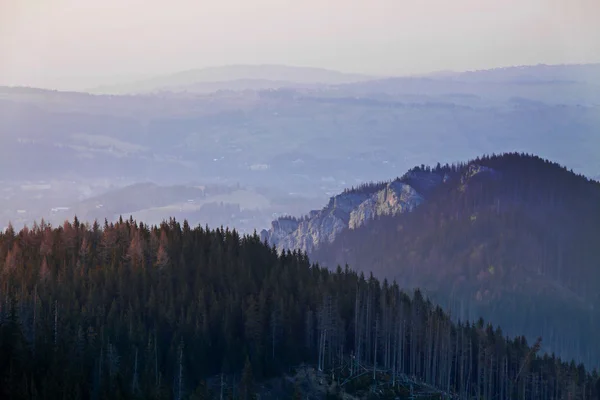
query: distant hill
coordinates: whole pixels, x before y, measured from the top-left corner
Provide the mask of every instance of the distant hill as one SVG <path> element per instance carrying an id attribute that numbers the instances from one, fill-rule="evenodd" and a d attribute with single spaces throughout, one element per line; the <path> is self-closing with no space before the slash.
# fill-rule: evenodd
<path id="1" fill-rule="evenodd" d="M 264 80 L 250 79 L 208 82 L 189 85 L 188 92 L 167 92 L 137 95 L 101 95 L 20 88 L 0 88 L 0 180 L 78 180 L 123 178 L 127 182 L 151 181 L 168 185 L 196 181 L 278 188 L 285 193 L 299 193 L 320 199 L 321 204 L 347 186 L 390 178 L 417 164 L 466 160 L 481 154 L 516 150 L 535 153 L 557 161 L 589 176 L 600 175 L 600 161 L 597 150 L 600 146 L 600 86 L 585 82 L 551 81 L 545 83 L 467 82 L 452 79 L 396 78 L 336 85 L 294 83 L 292 88 L 269 90 L 273 87 L 291 84 L 289 80 L 273 75 Z M 25 207 L 2 203 L 0 221 L 15 220 L 9 213 Z M 218 91 L 221 84 L 226 84 L 228 91 Z"/>
<path id="2" fill-rule="evenodd" d="M 431 73 L 414 75 L 414 77 L 442 80 L 450 80 L 484 82 L 515 81 L 546 82 L 551 81 L 600 83 L 600 63 L 591 63 L 589 64 L 557 64 L 549 65 L 545 64 L 512 66 L 478 70 L 458 71 L 436 71 Z"/>
<path id="3" fill-rule="evenodd" d="M 344 73 L 321 68 L 284 66 L 280 65 L 232 65 L 226 66 L 197 69 L 157 77 L 122 85 L 106 86 L 89 89 L 90 93 L 115 94 L 144 93 L 158 91 L 182 91 L 203 85 L 218 90 L 225 90 L 230 86 L 232 81 L 237 83 L 233 87 L 251 89 L 270 87 L 292 86 L 296 84 L 341 84 L 368 80 L 373 78 L 366 75 Z"/>
<path id="4" fill-rule="evenodd" d="M 519 154 L 506 154 L 501 156 L 485 157 L 454 166 L 418 167 L 394 182 L 408 196 L 402 197 L 388 186 L 368 185 L 340 195 L 321 211 L 295 223 L 300 227 L 285 235 L 282 220 L 262 235 L 271 241 L 300 247 L 313 238 L 324 238 L 308 250 L 312 259 L 331 267 L 346 264 L 381 278 L 394 279 L 403 287 L 421 287 L 461 320 L 483 317 L 503 326 L 507 333 L 523 332 L 530 338 L 542 335 L 547 350 L 597 366 L 600 354 L 595 345 L 595 334 L 600 328 L 600 297 L 597 289 L 600 284 L 600 184 L 538 157 Z M 325 225 L 318 220 L 326 213 L 342 227 L 332 234 L 321 226 L 336 226 L 335 221 Z M 352 227 L 352 216 L 363 216 L 362 222 Z M 346 200 L 349 196 L 362 198 L 352 205 Z"/>
<path id="5" fill-rule="evenodd" d="M 334 93 L 350 91 L 365 94 L 372 92 L 426 94 L 451 94 L 456 91 L 476 91 L 483 88 L 487 91 L 517 91 L 527 93 L 531 90 L 539 91 L 538 85 L 548 86 L 554 90 L 560 89 L 561 94 L 565 91 L 585 91 L 585 97 L 591 97 L 597 100 L 600 82 L 600 64 L 546 65 L 536 65 L 516 66 L 460 72 L 446 71 L 410 76 L 374 76 L 362 74 L 354 74 L 319 68 L 276 65 L 234 65 L 196 69 L 131 82 L 126 84 L 108 85 L 88 89 L 87 92 L 97 94 L 145 94 L 159 92 L 175 92 L 208 93 L 224 90 L 232 90 L 236 91 L 287 88 L 317 89 L 324 85 L 338 86 Z M 545 97 L 551 97 L 552 92 L 543 91 Z M 498 84 L 509 84 L 508 88 L 497 87 Z M 569 94 L 565 102 L 573 96 Z M 528 89 L 532 84 L 535 88 Z"/>
<path id="6" fill-rule="evenodd" d="M 209 82 L 202 81 L 197 83 L 169 86 L 163 89 L 175 92 L 182 92 L 200 94 L 212 93 L 222 91 L 255 91 L 281 89 L 283 88 L 290 89 L 313 89 L 318 88 L 320 84 L 315 82 L 301 83 L 290 81 L 266 79 L 236 79 L 232 80 Z"/>
<path id="7" fill-rule="evenodd" d="M 594 64 L 573 64 L 551 65 L 542 64 L 536 65 L 506 67 L 483 70 L 468 71 L 455 75 L 454 78 L 460 80 L 471 80 L 481 82 L 487 81 L 494 82 L 498 82 L 507 81 L 528 83 L 553 81 L 572 82 L 584 82 L 600 84 L 600 63 Z"/>
<path id="8" fill-rule="evenodd" d="M 520 66 L 461 72 L 453 72 L 443 71 L 429 74 L 413 76 L 389 77 L 340 85 L 339 91 L 356 96 L 384 96 L 402 97 L 411 96 L 422 101 L 429 101 L 428 96 L 442 97 L 445 101 L 478 106 L 498 105 L 502 102 L 518 100 L 523 98 L 534 101 L 539 105 L 548 104 L 570 104 L 596 107 L 600 102 L 600 64 L 584 64 L 580 65 L 544 65 Z"/>

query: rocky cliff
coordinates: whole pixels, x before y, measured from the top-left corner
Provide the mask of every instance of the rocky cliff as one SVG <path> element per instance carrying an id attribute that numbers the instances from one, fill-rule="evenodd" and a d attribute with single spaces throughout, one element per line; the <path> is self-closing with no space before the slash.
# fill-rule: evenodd
<path id="1" fill-rule="evenodd" d="M 281 251 L 298 249 L 310 253 L 322 243 L 331 243 L 340 232 L 345 229 L 355 229 L 382 215 L 392 215 L 405 212 L 410 212 L 424 201 L 423 194 L 418 192 L 409 182 L 420 183 L 424 187 L 432 187 L 442 182 L 444 177 L 430 172 L 413 173 L 402 178 L 383 184 L 367 186 L 360 189 L 350 190 L 331 198 L 327 206 L 319 211 L 313 211 L 301 219 L 282 217 L 272 222 L 270 229 L 261 231 L 261 238 Z"/>

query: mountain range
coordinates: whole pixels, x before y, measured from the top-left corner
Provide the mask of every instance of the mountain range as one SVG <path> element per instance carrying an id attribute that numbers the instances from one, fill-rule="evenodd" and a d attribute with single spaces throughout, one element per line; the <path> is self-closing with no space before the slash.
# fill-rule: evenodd
<path id="1" fill-rule="evenodd" d="M 366 182 L 386 180 L 418 164 L 450 163 L 494 152 L 516 151 L 534 153 L 568 166 L 578 173 L 593 176 L 600 175 L 600 136 L 596 133 L 600 122 L 600 88 L 597 78 L 600 65 L 520 66 L 490 70 L 407 77 L 377 77 L 349 76 L 337 72 L 276 66 L 238 66 L 201 72 L 200 82 L 193 77 L 177 89 L 124 95 L 96 94 L 7 87 L 0 88 L 0 179 L 4 186 L 0 198 L 0 228 L 10 221 L 30 224 L 46 215 L 39 211 L 40 199 L 52 197 L 50 208 L 75 206 L 75 202 L 133 184 L 147 182 L 166 187 L 215 184 L 232 187 L 240 183 L 250 191 L 265 190 L 300 206 L 279 209 L 273 212 L 295 215 L 301 210 L 308 210 L 346 188 Z M 245 217 L 210 219 L 210 223 L 248 229 Z M 111 218 L 115 214 L 91 209 L 89 216 Z M 130 212 L 146 209 L 144 200 L 138 205 L 117 212 Z M 259 230 L 269 225 L 270 215 L 252 228 Z"/>
<path id="2" fill-rule="evenodd" d="M 235 66 L 188 72 L 85 93 L 0 87 L 0 229 L 0 325 L 0 361 L 0 398 L 180 398 L 251 397 L 259 391 L 261 398 L 461 398 L 593 398 L 600 394 L 599 367 L 600 295 L 600 182 L 589 177 L 599 176 L 600 65 L 534 66 L 457 73 L 447 72 L 409 77 L 371 77 L 324 70 L 268 66 Z M 240 234 L 265 227 L 260 234 Z"/>
<path id="3" fill-rule="evenodd" d="M 107 85 L 88 89 L 83 91 L 96 94 L 137 94 L 161 91 L 206 93 L 222 90 L 248 90 L 286 88 L 317 88 L 321 85 L 339 86 L 393 79 L 406 81 L 415 80 L 454 81 L 464 83 L 513 83 L 528 84 L 557 83 L 587 83 L 600 84 L 600 64 L 584 64 L 519 66 L 461 72 L 447 71 L 400 77 L 387 77 L 348 73 L 321 68 L 266 64 L 264 65 L 230 65 L 189 70 L 145 79 L 124 84 Z"/>
<path id="4" fill-rule="evenodd" d="M 464 163 L 434 167 L 418 166 L 394 181 L 362 185 L 334 196 L 325 207 L 301 218 L 283 217 L 273 222 L 270 229 L 261 233 L 262 239 L 280 250 L 299 250 L 307 252 L 311 259 L 333 268 L 346 264 L 382 279 L 394 280 L 403 287 L 420 287 L 459 320 L 472 320 L 481 317 L 501 325 L 507 334 L 524 333 L 529 338 L 544 337 L 544 350 L 598 366 L 600 355 L 595 344 L 595 334 L 600 328 L 600 299 L 597 288 L 600 283 L 600 184 L 537 156 L 508 152 L 498 156 L 486 156 Z"/>
<path id="5" fill-rule="evenodd" d="M 142 93 L 160 91 L 183 91 L 188 90 L 196 92 L 223 90 L 248 89 L 263 89 L 295 86 L 325 84 L 339 84 L 370 80 L 375 78 L 367 75 L 344 73 L 337 71 L 320 68 L 302 67 L 296 67 L 281 65 L 229 65 L 227 66 L 213 67 L 184 71 L 173 74 L 161 76 L 127 84 L 97 87 L 89 89 L 89 93 L 104 94 L 123 94 Z"/>

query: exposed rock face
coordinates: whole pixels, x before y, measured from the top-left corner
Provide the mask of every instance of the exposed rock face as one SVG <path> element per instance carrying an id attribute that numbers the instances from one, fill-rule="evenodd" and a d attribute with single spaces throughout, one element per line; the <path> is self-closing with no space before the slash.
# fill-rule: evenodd
<path id="1" fill-rule="evenodd" d="M 332 242 L 343 229 L 354 229 L 381 215 L 389 215 L 412 211 L 416 207 L 423 202 L 423 197 L 411 186 L 399 180 L 396 180 L 380 187 L 372 187 L 366 189 L 346 192 L 331 198 L 327 206 L 320 211 L 311 211 L 308 216 L 302 219 L 282 218 L 272 222 L 270 229 L 261 231 L 261 238 L 276 247 L 279 251 L 296 249 L 310 253 L 322 243 Z"/>
<path id="2" fill-rule="evenodd" d="M 266 240 L 271 244 L 281 243 L 287 237 L 293 233 L 298 228 L 300 221 L 291 218 L 283 217 L 271 222 L 271 229 L 268 231 L 270 236 L 265 236 L 266 230 L 261 231 L 261 238 L 263 241 Z"/>
<path id="3" fill-rule="evenodd" d="M 391 215 L 411 211 L 423 201 L 423 197 L 407 184 L 398 181 L 394 181 L 387 185 L 384 189 L 377 192 L 351 212 L 348 227 L 351 229 L 355 229 L 378 216 L 383 215 Z"/>
<path id="4" fill-rule="evenodd" d="M 432 190 L 440 185 L 446 184 L 456 178 L 450 172 L 415 169 L 406 173 L 403 177 L 387 183 L 367 185 L 358 189 L 347 191 L 331 198 L 326 207 L 321 210 L 311 211 L 305 218 L 298 219 L 287 217 L 280 218 L 272 222 L 270 229 L 261 231 L 261 239 L 276 247 L 278 251 L 287 250 L 299 250 L 310 253 L 323 243 L 332 242 L 343 229 L 355 229 L 380 216 L 387 215 L 394 215 L 412 211 L 423 202 Z M 497 172 L 489 168 L 473 163 L 466 170 L 460 177 L 460 184 L 463 190 L 474 177 L 483 174 L 497 175 Z"/>

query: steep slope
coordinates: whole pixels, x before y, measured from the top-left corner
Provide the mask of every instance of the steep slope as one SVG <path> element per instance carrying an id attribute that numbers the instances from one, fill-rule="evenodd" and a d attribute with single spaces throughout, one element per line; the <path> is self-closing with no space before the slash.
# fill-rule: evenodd
<path id="1" fill-rule="evenodd" d="M 600 349 L 595 343 L 595 332 L 600 331 L 600 295 L 597 289 L 600 284 L 600 184 L 577 175 L 557 165 L 533 156 L 508 154 L 500 156 L 485 157 L 444 172 L 449 178 L 444 185 L 438 185 L 415 212 L 379 219 L 356 229 L 348 229 L 338 234 L 335 241 L 322 245 L 311 254 L 313 260 L 332 266 L 348 263 L 354 268 L 372 272 L 377 276 L 397 280 L 402 287 L 422 287 L 456 317 L 464 320 L 482 316 L 502 325 L 508 333 L 523 332 L 530 338 L 540 335 L 545 338 L 545 349 L 598 366 L 600 358 Z"/>
<path id="2" fill-rule="evenodd" d="M 592 333 L 600 329 L 600 296 L 597 290 L 600 280 L 600 185 L 539 157 L 514 153 L 478 159 L 468 163 L 451 166 L 417 167 L 390 184 L 373 184 L 335 196 L 324 209 L 299 220 L 288 218 L 275 221 L 270 230 L 263 232 L 263 238 L 279 249 L 297 249 L 307 251 L 313 260 L 332 267 L 346 264 L 382 278 L 394 279 L 403 287 L 420 287 L 462 321 L 482 317 L 502 325 L 509 334 L 525 333 L 530 340 L 542 334 L 545 350 L 599 366 L 600 353 Z M 376 199 L 386 198 L 380 194 L 394 184 L 413 189 L 411 207 L 382 207 Z M 352 224 L 352 215 L 360 215 L 359 224 Z"/>
<path id="3" fill-rule="evenodd" d="M 74 221 L 54 230 L 46 225 L 0 235 L 0 399 L 62 398 L 97 399 L 252 399 L 259 393 L 261 399 L 317 398 L 322 399 L 409 399 L 413 392 L 421 399 L 539 399 L 538 393 L 551 393 L 557 398 L 591 399 L 598 395 L 597 377 L 580 366 L 538 354 L 539 342 L 529 346 L 523 338 L 507 339 L 502 331 L 482 322 L 457 324 L 417 292 L 411 298 L 398 287 L 346 269 L 332 272 L 311 264 L 302 253 L 279 255 L 261 242 L 257 235 L 240 237 L 235 231 L 194 229 L 173 219 L 157 228 L 126 220 L 102 229 Z M 309 368 L 298 368 L 294 384 L 264 381 L 285 374 L 301 363 Z"/>

